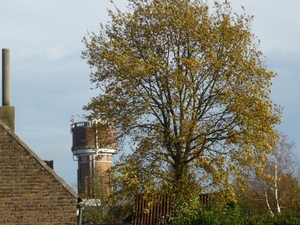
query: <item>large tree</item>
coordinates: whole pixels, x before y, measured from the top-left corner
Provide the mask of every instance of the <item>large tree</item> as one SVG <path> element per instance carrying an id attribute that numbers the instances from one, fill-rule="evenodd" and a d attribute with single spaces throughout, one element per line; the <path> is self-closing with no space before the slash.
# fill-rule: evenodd
<path id="1" fill-rule="evenodd" d="M 92 82 L 100 93 L 83 108 L 90 113 L 90 119 L 96 118 L 109 121 L 117 127 L 118 137 L 131 143 L 132 152 L 116 166 L 116 174 L 123 183 L 125 189 L 135 188 L 137 192 L 149 188 L 163 188 L 171 192 L 182 194 L 187 193 L 192 184 L 229 190 L 232 182 L 242 184 L 243 173 L 254 167 L 260 174 L 267 156 L 272 150 L 277 138 L 274 126 L 280 122 L 280 109 L 270 101 L 271 80 L 276 74 L 268 70 L 262 61 L 262 54 L 258 47 L 259 42 L 251 31 L 252 17 L 245 14 L 234 14 L 228 2 L 221 3 L 215 2 L 212 8 L 200 0 L 128 0 L 128 10 L 123 12 L 116 7 L 114 11 L 109 11 L 111 21 L 105 25 L 101 25 L 100 33 L 90 33 L 83 41 L 86 46 L 83 57 L 93 69 L 90 77 Z"/>

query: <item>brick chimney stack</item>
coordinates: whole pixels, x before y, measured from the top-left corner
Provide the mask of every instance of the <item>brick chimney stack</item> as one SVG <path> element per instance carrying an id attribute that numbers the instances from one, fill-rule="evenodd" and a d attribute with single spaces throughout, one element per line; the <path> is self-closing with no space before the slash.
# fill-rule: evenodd
<path id="1" fill-rule="evenodd" d="M 2 120 L 10 129 L 14 131 L 15 129 L 15 108 L 12 106 L 10 106 L 10 53 L 9 49 L 2 49 L 2 105 L 0 108 L 0 120 Z"/>

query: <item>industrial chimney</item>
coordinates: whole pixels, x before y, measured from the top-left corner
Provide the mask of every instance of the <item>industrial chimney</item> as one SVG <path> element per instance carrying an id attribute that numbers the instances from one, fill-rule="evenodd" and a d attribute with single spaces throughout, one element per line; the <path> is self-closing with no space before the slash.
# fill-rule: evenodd
<path id="1" fill-rule="evenodd" d="M 15 129 L 15 108 L 12 106 L 10 106 L 10 60 L 9 53 L 10 53 L 9 49 L 2 49 L 2 105 L 0 108 L 0 120 L 2 120 L 13 132 Z"/>

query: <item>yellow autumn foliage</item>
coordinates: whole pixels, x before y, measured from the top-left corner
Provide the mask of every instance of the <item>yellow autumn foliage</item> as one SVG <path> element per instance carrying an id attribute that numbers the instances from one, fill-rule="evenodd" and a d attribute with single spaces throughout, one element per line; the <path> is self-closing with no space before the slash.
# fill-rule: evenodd
<path id="1" fill-rule="evenodd" d="M 117 128 L 119 141 L 123 139 L 131 143 L 132 152 L 115 166 L 115 181 L 124 186 L 128 195 L 131 189 L 134 193 L 161 189 L 183 195 L 192 191 L 190 187 L 197 191 L 229 190 L 226 196 L 233 196 L 233 181 L 242 180 L 246 172 L 256 167 L 259 173 L 265 162 L 265 156 L 270 153 L 276 143 L 277 135 L 275 131 L 275 125 L 280 123 L 281 113 L 280 107 L 273 104 L 270 98 L 271 79 L 277 75 L 268 70 L 261 60 L 262 54 L 258 47 L 259 42 L 251 31 L 252 16 L 233 13 L 229 3 L 216 3 L 212 9 L 201 0 L 128 0 L 128 9 L 124 12 L 118 9 L 108 11 L 112 21 L 100 26 L 100 33 L 91 33 L 83 39 L 86 49 L 82 56 L 93 69 L 90 76 L 91 81 L 99 91 L 99 95 L 91 99 L 84 109 L 90 112 L 90 118 L 101 118 L 112 122 Z"/>

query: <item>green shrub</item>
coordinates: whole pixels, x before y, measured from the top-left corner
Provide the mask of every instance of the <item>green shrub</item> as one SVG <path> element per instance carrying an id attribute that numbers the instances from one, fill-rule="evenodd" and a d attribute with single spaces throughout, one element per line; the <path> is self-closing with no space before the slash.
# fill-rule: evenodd
<path id="1" fill-rule="evenodd" d="M 199 213 L 199 218 L 198 218 L 190 223 L 182 224 L 183 225 L 300 225 L 300 213 L 285 213 L 281 215 L 278 215 L 274 217 L 268 214 L 262 215 L 253 215 L 251 216 L 238 214 L 238 213 L 233 211 L 221 212 L 204 210 Z"/>
<path id="2" fill-rule="evenodd" d="M 212 202 L 209 207 L 204 207 L 200 202 L 198 197 L 196 197 L 188 201 L 179 199 L 175 199 L 175 201 L 172 205 L 173 209 L 172 213 L 168 215 L 160 221 L 160 225 L 229 225 L 300 225 L 300 212 L 287 212 L 280 215 L 272 216 L 268 214 L 261 215 L 256 213 L 249 204 L 245 204 L 248 202 L 241 202 L 228 204 L 221 201 L 216 201 Z"/>

